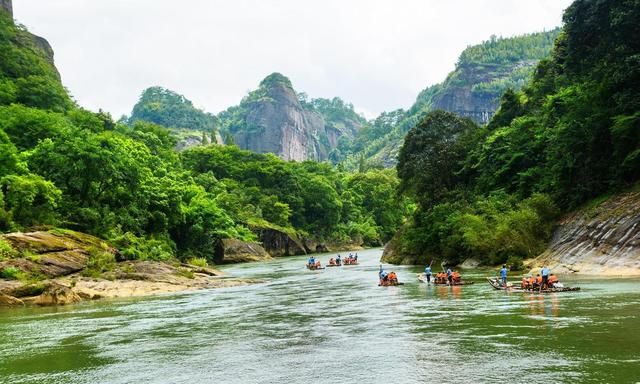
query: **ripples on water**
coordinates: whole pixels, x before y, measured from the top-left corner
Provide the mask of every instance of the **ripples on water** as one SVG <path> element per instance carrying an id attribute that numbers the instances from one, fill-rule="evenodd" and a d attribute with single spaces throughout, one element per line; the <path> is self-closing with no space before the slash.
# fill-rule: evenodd
<path id="1" fill-rule="evenodd" d="M 0 310 L 0 383 L 343 383 L 504 382 L 591 382 L 634 383 L 640 381 L 640 281 L 631 279 L 581 279 L 570 282 L 584 287 L 582 292 L 545 295 L 497 292 L 483 281 L 486 271 L 466 271 L 465 278 L 476 281 L 476 285 L 457 287 L 428 286 L 414 279 L 420 268 L 394 267 L 406 285 L 386 288 L 375 285 L 380 250 L 360 252 L 362 264 L 313 272 L 304 269 L 305 258 L 286 258 L 269 262 L 229 266 L 224 269 L 233 276 L 263 278 L 267 282 L 253 286 L 194 292 L 153 298 L 88 303 L 71 307 Z"/>

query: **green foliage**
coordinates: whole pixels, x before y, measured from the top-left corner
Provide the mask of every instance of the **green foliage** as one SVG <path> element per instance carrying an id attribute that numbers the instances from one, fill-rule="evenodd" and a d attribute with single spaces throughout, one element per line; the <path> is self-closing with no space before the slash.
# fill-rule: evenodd
<path id="1" fill-rule="evenodd" d="M 205 258 L 192 258 L 186 261 L 190 265 L 198 267 L 207 267 L 208 265 L 207 259 Z"/>
<path id="2" fill-rule="evenodd" d="M 469 120 L 459 118 L 454 114 L 443 111 L 436 111 L 429 114 L 409 132 L 400 151 L 397 168 L 400 179 L 400 192 L 406 192 L 419 199 L 426 205 L 430 202 L 438 201 L 441 197 L 455 189 L 461 181 L 457 174 L 465 157 L 468 143 L 476 129 L 475 124 Z"/>
<path id="3" fill-rule="evenodd" d="M 519 269 L 522 259 L 538 254 L 549 238 L 558 214 L 575 208 L 597 196 L 625 188 L 640 178 L 640 75 L 638 61 L 640 46 L 628 36 L 639 33 L 637 20 L 640 15 L 640 2 L 589 1 L 577 0 L 565 12 L 563 30 L 558 37 L 550 58 L 539 63 L 532 79 L 521 92 L 505 92 L 501 107 L 488 125 L 479 129 L 465 141 L 462 135 L 445 131 L 439 142 L 419 145 L 420 132 L 431 138 L 441 131 L 423 125 L 425 120 L 411 131 L 402 149 L 398 170 L 403 190 L 414 194 L 419 205 L 410 225 L 404 229 L 397 241 L 404 252 L 416 254 L 424 252 L 443 256 L 455 262 L 472 256 L 490 264 L 507 262 Z M 459 65 L 486 60 L 486 50 L 466 50 Z M 501 62 L 512 60 L 502 48 L 491 60 Z M 440 142 L 460 146 L 457 151 L 448 152 L 440 147 Z M 442 185 L 446 193 L 434 193 L 433 189 Z M 493 44 L 509 46 L 497 40 Z"/>
<path id="4" fill-rule="evenodd" d="M 4 239 L 0 239 L 0 261 L 18 256 L 18 252 L 14 249 L 12 245 L 5 240 Z"/>
<path id="5" fill-rule="evenodd" d="M 554 31 L 529 34 L 524 35 L 513 38 L 505 38 L 493 36 L 489 40 L 477 45 L 466 48 L 460 56 L 457 65 L 461 66 L 479 64 L 504 64 L 530 60 L 537 60 L 548 55 L 559 30 L 555 29 Z"/>
<path id="6" fill-rule="evenodd" d="M 193 271 L 189 269 L 185 268 L 178 268 L 176 271 L 176 275 L 189 279 L 194 279 L 195 276 Z"/>
<path id="7" fill-rule="evenodd" d="M 110 252 L 97 248 L 91 248 L 89 252 L 88 260 L 86 268 L 81 272 L 86 276 L 93 277 L 95 278 L 100 277 L 103 273 L 113 271 L 116 265 L 116 260 L 114 255 Z"/>
<path id="8" fill-rule="evenodd" d="M 57 71 L 43 50 L 37 47 L 33 36 L 20 27 L 16 26 L 10 16 L 4 12 L 0 12 L 0 49 L 2 60 L 0 60 L 0 105 L 8 105 L 14 103 L 19 103 L 26 106 L 61 112 L 68 110 L 73 105 L 66 91 L 60 82 Z"/>
<path id="9" fill-rule="evenodd" d="M 126 260 L 140 260 L 167 261 L 173 258 L 175 253 L 175 246 L 170 239 L 162 239 L 144 238 L 138 237 L 132 233 L 129 232 L 118 234 L 111 233 L 110 240 L 115 247 L 119 249 L 121 257 Z"/>
<path id="10" fill-rule="evenodd" d="M 192 102 L 181 95 L 167 89 L 160 87 L 152 87 L 145 90 L 142 94 L 138 102 L 134 107 L 131 116 L 128 120 L 130 124 L 134 124 L 139 121 L 144 121 L 160 125 L 167 128 L 182 129 L 188 129 L 209 132 L 217 128 L 217 120 L 214 116 L 195 107 Z"/>
<path id="11" fill-rule="evenodd" d="M 2 278 L 12 280 L 24 280 L 27 276 L 23 271 L 15 267 L 5 267 L 0 270 L 0 278 Z"/>
<path id="12" fill-rule="evenodd" d="M 61 192 L 52 182 L 48 181 L 37 175 L 30 174 L 28 175 L 10 175 L 0 179 L 0 188 L 4 196 L 4 208 L 11 216 L 16 223 L 25 227 L 41 223 L 56 223 L 56 209 L 61 197 Z"/>

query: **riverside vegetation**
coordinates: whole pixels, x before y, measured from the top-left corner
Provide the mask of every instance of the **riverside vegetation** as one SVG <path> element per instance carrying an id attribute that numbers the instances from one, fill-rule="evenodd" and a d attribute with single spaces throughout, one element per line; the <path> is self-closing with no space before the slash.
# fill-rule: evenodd
<path id="1" fill-rule="evenodd" d="M 115 256 L 122 260 L 186 261 L 196 259 L 214 262 L 216 248 L 227 238 L 255 242 L 263 229 L 272 229 L 292 238 L 309 238 L 318 243 L 364 246 L 380 245 L 390 239 L 406 215 L 409 204 L 395 195 L 398 181 L 393 170 L 373 170 L 362 173 L 350 173 L 323 163 L 284 161 L 271 154 L 256 154 L 231 146 L 204 145 L 179 153 L 175 150 L 176 140 L 166 128 L 148 121 L 150 114 L 141 109 L 135 112 L 141 119 L 115 122 L 108 113 L 86 111 L 74 102 L 60 82 L 56 69 L 46 53 L 37 47 L 24 28 L 16 25 L 5 12 L 0 11 L 0 214 L 0 232 L 11 232 L 42 229 L 64 228 L 100 237 L 118 249 L 119 253 L 99 253 L 104 272 L 115 268 Z M 156 122 L 178 126 L 198 124 L 196 128 L 211 131 L 210 116 L 204 113 L 199 120 Z M 10 241 L 0 240 L 0 261 L 25 255 L 22 249 L 13 249 Z M 12 266 L 3 269 L 3 278 L 21 279 L 25 275 Z"/>
<path id="2" fill-rule="evenodd" d="M 454 264 L 472 256 L 487 264 L 508 262 L 519 265 L 523 259 L 537 255 L 544 250 L 560 213 L 568 212 L 586 204 L 599 204 L 610 194 L 632 188 L 640 176 L 640 46 L 636 38 L 639 34 L 640 1 L 576 1 L 564 13 L 564 24 L 550 56 L 539 63 L 531 81 L 519 92 L 505 91 L 499 111 L 486 126 L 477 127 L 472 122 L 446 112 L 433 112 L 410 130 L 400 152 L 397 170 L 401 179 L 400 190 L 419 203 L 410 223 L 403 228 L 389 246 L 384 259 L 397 262 L 403 261 L 421 263 L 434 256 L 443 256 Z"/>

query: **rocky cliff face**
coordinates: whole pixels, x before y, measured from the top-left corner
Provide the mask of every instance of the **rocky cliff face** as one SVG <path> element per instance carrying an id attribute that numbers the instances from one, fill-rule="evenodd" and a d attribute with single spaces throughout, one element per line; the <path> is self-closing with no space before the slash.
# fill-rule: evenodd
<path id="1" fill-rule="evenodd" d="M 561 221 L 547 250 L 532 263 L 533 267 L 547 265 L 555 272 L 578 272 L 588 274 L 621 275 L 640 275 L 640 192 L 631 192 L 611 198 L 597 206 L 579 211 L 566 217 Z"/>
<path id="2" fill-rule="evenodd" d="M 30 33 L 31 32 L 24 32 L 30 38 L 32 42 L 34 47 L 40 50 L 45 56 L 47 60 L 55 70 L 57 76 L 60 80 L 60 75 L 56 68 L 54 64 L 54 52 L 51 46 L 48 41 L 44 38 Z M 13 13 L 12 0 L 0 0 L 0 9 L 6 11 L 13 19 Z"/>
<path id="3" fill-rule="evenodd" d="M 0 8 L 4 9 L 7 13 L 8 12 L 11 17 L 13 17 L 13 11 L 12 4 L 12 0 L 0 0 Z"/>
<path id="4" fill-rule="evenodd" d="M 306 111 L 302 107 L 293 89 L 280 81 L 266 88 L 266 97 L 251 102 L 247 105 L 248 113 L 245 118 L 246 129 L 238 131 L 234 135 L 235 143 L 241 148 L 260 153 L 273 153 L 286 160 L 302 161 L 308 159 L 320 159 L 327 156 L 320 151 L 314 136 L 324 129 L 324 122 L 318 114 Z"/>
<path id="5" fill-rule="evenodd" d="M 524 60 L 501 65 L 485 63 L 458 66 L 454 72 L 449 76 L 442 86 L 442 90 L 432 98 L 432 110 L 442 109 L 471 119 L 479 124 L 487 124 L 500 105 L 500 97 L 504 90 L 501 86 L 493 89 L 483 89 L 480 85 L 496 83 L 509 78 L 513 73 L 521 71 L 532 73 L 537 61 L 533 60 Z"/>
<path id="6" fill-rule="evenodd" d="M 310 160 L 324 161 L 328 159 L 332 150 L 337 147 L 339 139 L 343 136 L 353 137 L 361 124 L 358 117 L 354 119 L 347 118 L 331 121 L 323 115 L 323 111 L 315 108 L 313 102 L 309 103 L 302 101 L 286 77 L 277 73 L 270 75 L 261 82 L 259 89 L 252 92 L 237 107 L 233 107 L 218 116 L 222 124 L 222 129 L 232 134 L 234 142 L 241 148 L 260 153 L 273 153 L 285 160 L 293 160 L 297 161 Z M 352 108 L 347 110 L 353 114 Z"/>

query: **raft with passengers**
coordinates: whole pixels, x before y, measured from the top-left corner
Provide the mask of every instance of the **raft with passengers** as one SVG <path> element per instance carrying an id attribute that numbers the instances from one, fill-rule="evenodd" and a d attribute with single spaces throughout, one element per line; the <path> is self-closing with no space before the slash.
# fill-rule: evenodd
<path id="1" fill-rule="evenodd" d="M 425 272 L 417 275 L 419 281 L 431 284 L 433 276 L 433 285 L 445 285 L 452 286 L 469 285 L 474 283 L 472 282 L 462 280 L 461 274 L 457 271 L 448 268 L 447 271 L 439 272 L 432 276 L 431 269 L 431 264 L 425 268 Z"/>
<path id="2" fill-rule="evenodd" d="M 506 265 L 504 265 L 500 271 L 500 277 L 487 278 L 488 282 L 493 288 L 498 290 L 515 291 L 536 293 L 545 293 L 564 292 L 577 291 L 581 289 L 578 287 L 569 287 L 560 282 L 556 274 L 550 273 L 550 269 L 545 266 L 541 269 L 541 273 L 536 275 L 535 277 L 531 274 L 528 276 L 523 277 L 519 284 L 515 284 L 507 281 L 507 272 Z"/>
<path id="3" fill-rule="evenodd" d="M 379 279 L 378 286 L 393 286 L 404 285 L 404 283 L 398 281 L 398 277 L 395 271 L 388 272 L 384 271 L 384 270 L 381 264 L 380 267 L 378 274 Z"/>
<path id="4" fill-rule="evenodd" d="M 312 270 L 322 270 L 326 268 L 322 267 L 320 260 L 316 260 L 315 257 L 311 256 L 308 260 L 306 266 L 307 269 Z"/>

